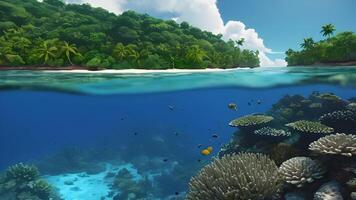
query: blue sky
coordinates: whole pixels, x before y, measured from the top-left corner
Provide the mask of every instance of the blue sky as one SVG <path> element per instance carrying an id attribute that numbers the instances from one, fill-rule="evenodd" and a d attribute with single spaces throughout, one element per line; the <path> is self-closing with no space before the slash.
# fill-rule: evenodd
<path id="1" fill-rule="evenodd" d="M 289 48 L 299 48 L 299 45 L 303 38 L 308 37 L 313 37 L 316 41 L 322 38 L 320 31 L 322 25 L 328 23 L 333 23 L 336 27 L 337 31 L 352 31 L 356 32 L 356 0 L 218 0 L 218 7 L 224 21 L 233 20 L 241 20 L 247 27 L 256 29 L 260 37 L 264 39 L 265 45 L 275 51 L 284 51 Z M 279 57 L 282 55 L 274 55 Z"/>

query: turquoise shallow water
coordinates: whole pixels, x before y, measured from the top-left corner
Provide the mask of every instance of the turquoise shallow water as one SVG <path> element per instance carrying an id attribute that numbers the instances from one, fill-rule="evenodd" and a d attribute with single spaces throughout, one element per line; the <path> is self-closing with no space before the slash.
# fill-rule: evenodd
<path id="1" fill-rule="evenodd" d="M 47 72 L 29 71 L 0 71 L 0 88 L 6 88 L 29 89 L 56 90 L 78 93 L 95 94 L 132 94 L 154 92 L 175 91 L 179 90 L 205 88 L 220 87 L 233 87 L 264 88 L 282 86 L 307 84 L 318 83 L 339 85 L 346 86 L 355 86 L 356 74 L 356 67 L 287 67 L 270 67 L 272 68 L 239 69 L 219 72 L 187 73 L 159 73 L 137 74 L 109 74 L 97 72 L 92 74 L 82 73 Z"/>
<path id="2" fill-rule="evenodd" d="M 286 119 L 281 119 L 280 114 L 286 114 L 291 116 L 289 120 L 303 119 L 316 120 L 323 112 L 327 112 L 335 105 L 319 100 L 324 92 L 327 97 L 335 98 L 331 92 L 343 99 L 341 105 L 356 103 L 356 67 L 302 68 L 266 68 L 197 73 L 160 73 L 138 74 L 73 73 L 28 71 L 0 71 L 0 172 L 19 162 L 37 166 L 43 178 L 54 186 L 63 200 L 108 200 L 127 199 L 135 194 L 137 199 L 160 200 L 184 199 L 187 192 L 190 178 L 206 165 L 212 162 L 222 147 L 231 140 L 238 129 L 227 125 L 232 120 L 245 115 L 274 112 L 276 124 L 290 122 Z M 335 178 L 330 176 L 315 184 L 306 194 L 310 200 L 319 185 Z M 205 157 L 201 153 L 201 149 L 213 146 L 213 152 Z M 257 150 L 263 153 L 270 153 L 259 148 L 257 141 L 250 150 Z M 2 192 L 3 184 L 0 176 L 0 199 L 7 195 Z M 227 108 L 229 103 L 236 103 L 237 110 Z M 293 191 L 286 190 L 280 195 L 286 195 Z M 124 183 L 115 185 L 115 179 Z M 351 130 L 355 130 L 356 126 L 351 124 Z M 309 151 L 302 153 L 309 156 Z"/>

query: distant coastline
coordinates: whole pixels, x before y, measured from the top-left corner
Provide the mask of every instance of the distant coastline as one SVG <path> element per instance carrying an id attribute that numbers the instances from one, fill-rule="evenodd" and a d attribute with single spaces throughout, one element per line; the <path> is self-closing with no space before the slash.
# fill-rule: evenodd
<path id="1" fill-rule="evenodd" d="M 351 61 L 339 62 L 326 62 L 328 63 L 317 62 L 313 64 L 307 65 L 299 65 L 287 66 L 290 67 L 297 67 L 301 66 L 314 67 L 318 66 L 325 67 L 323 66 L 328 67 L 333 66 L 337 67 L 338 66 L 356 66 L 356 59 L 355 61 Z"/>
<path id="2" fill-rule="evenodd" d="M 180 73 L 203 72 L 210 72 L 229 71 L 237 69 L 238 68 L 230 68 L 226 69 L 220 68 L 213 68 L 197 69 L 191 68 L 193 69 L 138 69 L 140 68 L 132 69 L 106 69 L 94 70 L 90 70 L 90 68 L 79 66 L 58 67 L 44 66 L 20 66 L 16 67 L 10 66 L 0 66 L 0 71 L 19 70 L 43 71 L 50 72 L 76 73 L 117 73 L 130 74 L 153 73 Z"/>

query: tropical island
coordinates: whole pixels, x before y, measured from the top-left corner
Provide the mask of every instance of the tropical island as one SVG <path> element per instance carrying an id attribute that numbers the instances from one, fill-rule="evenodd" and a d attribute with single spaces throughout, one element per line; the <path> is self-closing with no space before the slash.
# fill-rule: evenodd
<path id="1" fill-rule="evenodd" d="M 258 56 L 259 52 L 240 48 L 244 42 L 243 38 L 238 41 L 224 41 L 221 34 L 217 36 L 210 32 L 204 31 L 190 25 L 186 22 L 178 23 L 173 20 L 164 20 L 155 18 L 145 14 L 139 14 L 133 11 L 129 11 L 116 15 L 101 8 L 94 8 L 87 4 L 80 5 L 76 4 L 67 4 L 60 0 L 44 0 L 40 3 L 36 0 L 0 0 L 0 69 L 71 69 L 80 68 L 93 70 L 106 69 L 193 69 L 219 68 L 258 67 L 260 63 Z"/>
<path id="2" fill-rule="evenodd" d="M 352 32 L 341 32 L 333 36 L 336 29 L 333 24 L 327 24 L 322 27 L 321 32 L 326 39 L 316 42 L 310 37 L 304 39 L 302 44 L 300 45 L 302 49 L 301 51 L 295 51 L 291 49 L 286 51 L 286 61 L 288 62 L 288 66 L 315 65 L 330 65 L 334 66 L 351 65 L 356 65 L 356 35 Z"/>

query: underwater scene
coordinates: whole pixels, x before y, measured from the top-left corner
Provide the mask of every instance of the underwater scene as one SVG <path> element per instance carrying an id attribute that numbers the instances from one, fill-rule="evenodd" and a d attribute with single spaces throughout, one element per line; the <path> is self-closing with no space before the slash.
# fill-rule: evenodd
<path id="1" fill-rule="evenodd" d="M 184 72 L 170 73 L 158 72 L 139 74 L 93 72 L 37 71 L 0 71 L 0 200 L 124 200 L 128 199 L 155 200 L 179 200 L 282 199 L 293 200 L 306 199 L 327 200 L 356 199 L 356 67 L 344 67 L 300 67 L 294 68 L 280 67 L 226 70 L 217 72 Z"/>

